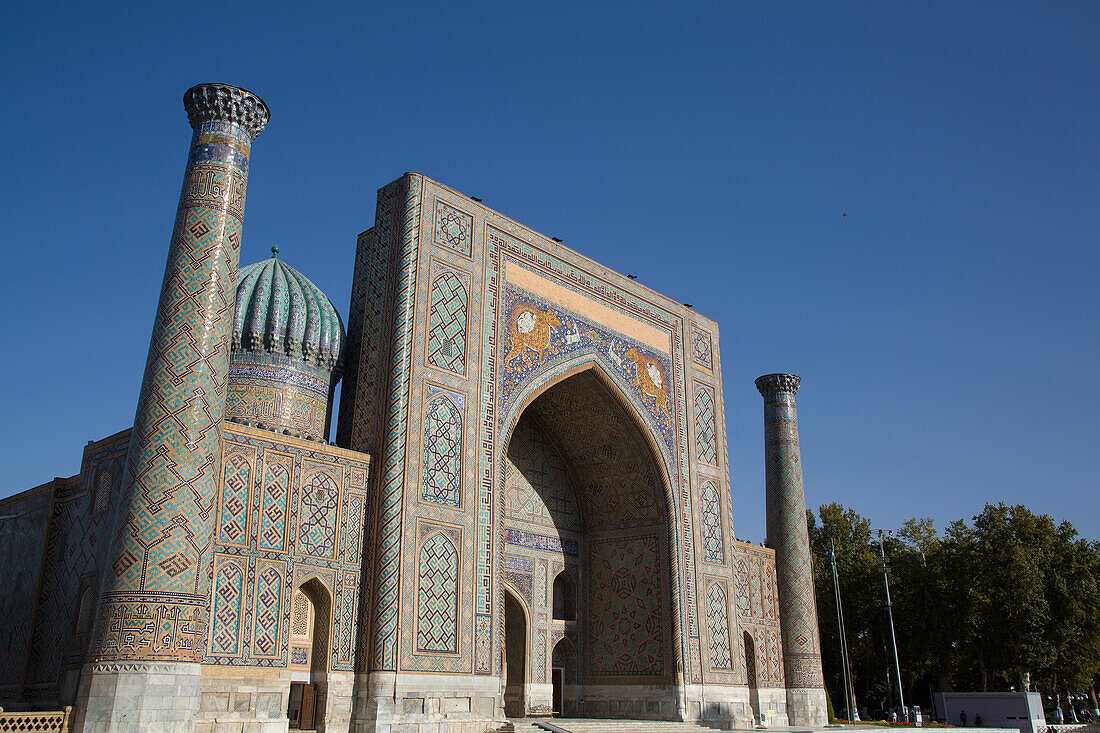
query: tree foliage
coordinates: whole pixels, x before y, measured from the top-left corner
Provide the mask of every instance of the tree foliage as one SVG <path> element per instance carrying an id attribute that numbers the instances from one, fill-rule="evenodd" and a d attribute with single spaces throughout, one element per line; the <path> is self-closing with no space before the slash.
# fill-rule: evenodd
<path id="1" fill-rule="evenodd" d="M 830 551 L 835 554 L 856 704 L 878 712 L 897 704 L 896 676 L 881 557 L 886 554 L 899 661 L 907 704 L 930 704 L 931 691 L 1032 689 L 1048 692 L 1091 691 L 1100 678 L 1100 544 L 1081 539 L 1068 521 L 1057 524 L 1049 515 L 1036 515 L 1024 506 L 989 505 L 969 522 L 958 519 L 939 532 L 929 518 L 913 518 L 880 540 L 867 517 L 833 502 L 807 514 L 814 569 L 826 685 L 837 701 L 838 716 L 844 711 L 839 632 Z"/>

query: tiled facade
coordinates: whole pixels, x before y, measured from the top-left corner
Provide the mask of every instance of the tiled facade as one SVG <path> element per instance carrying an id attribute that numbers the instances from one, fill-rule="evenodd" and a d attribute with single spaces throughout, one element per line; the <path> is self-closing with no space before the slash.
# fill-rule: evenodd
<path id="1" fill-rule="evenodd" d="M 558 679 L 565 711 L 579 716 L 714 720 L 743 726 L 766 707 L 785 715 L 786 615 L 775 552 L 734 541 L 717 324 L 419 174 L 407 174 L 379 191 L 375 225 L 358 237 L 346 339 L 336 311 L 303 275 L 274 259 L 235 272 L 248 154 L 267 110 L 249 93 L 209 84 L 189 100 L 196 130 L 135 429 L 89 446 L 81 473 L 1 502 L 19 507 L 18 533 L 0 536 L 0 551 L 27 559 L 3 570 L 12 584 L 36 588 L 4 599 L 8 613 L 35 619 L 29 630 L 2 629 L 0 647 L 24 661 L 21 671 L 0 671 L 0 703 L 77 701 L 84 730 L 126 729 L 122 685 L 168 730 L 207 730 L 226 722 L 259 730 L 286 730 L 290 683 L 308 681 L 318 689 L 318 717 L 326 730 L 449 730 L 476 733 L 500 723 L 506 700 L 522 714 L 551 714 Z M 325 445 L 333 387 L 344 370 L 336 445 Z M 191 355 L 187 336 L 199 327 L 214 329 L 213 351 Z M 176 679 L 176 699 L 162 696 L 153 680 Z M 236 303 L 224 282 L 239 278 Z M 218 283 L 205 297 L 190 287 Z"/>

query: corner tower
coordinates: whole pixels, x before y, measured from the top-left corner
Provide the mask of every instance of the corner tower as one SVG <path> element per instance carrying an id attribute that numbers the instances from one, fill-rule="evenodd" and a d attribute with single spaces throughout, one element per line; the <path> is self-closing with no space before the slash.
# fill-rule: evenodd
<path id="1" fill-rule="evenodd" d="M 755 379 L 755 385 L 764 399 L 767 536 L 769 546 L 774 549 L 783 647 L 783 668 L 787 693 L 787 713 L 790 725 L 824 725 L 828 720 L 821 665 L 820 642 L 814 592 L 802 475 L 795 395 L 800 387 L 800 378 L 792 374 L 770 374 Z"/>
<path id="2" fill-rule="evenodd" d="M 210 548 L 214 506 L 221 469 L 221 438 L 230 355 L 230 334 L 251 143 L 270 119 L 267 105 L 250 91 L 223 84 L 200 84 L 188 90 L 183 99 L 193 134 L 120 493 L 119 520 L 106 567 L 97 622 L 79 695 L 84 731 L 156 729 L 165 731 L 190 730 L 199 704 L 200 666 L 207 633 L 208 580 L 202 570 Z"/>

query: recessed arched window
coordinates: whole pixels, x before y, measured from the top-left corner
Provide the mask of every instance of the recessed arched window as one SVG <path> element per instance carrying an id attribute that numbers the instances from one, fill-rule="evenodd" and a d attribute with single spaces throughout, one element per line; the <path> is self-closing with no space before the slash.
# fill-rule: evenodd
<path id="1" fill-rule="evenodd" d="M 92 621 L 92 613 L 94 600 L 93 585 L 89 582 L 85 586 L 81 592 L 77 607 L 77 613 L 75 621 L 75 631 L 76 635 L 82 635 L 87 633 L 90 629 Z"/>
<path id="2" fill-rule="evenodd" d="M 574 584 L 568 572 L 562 572 L 554 579 L 553 590 L 552 607 L 554 620 L 576 620 L 576 593 Z"/>

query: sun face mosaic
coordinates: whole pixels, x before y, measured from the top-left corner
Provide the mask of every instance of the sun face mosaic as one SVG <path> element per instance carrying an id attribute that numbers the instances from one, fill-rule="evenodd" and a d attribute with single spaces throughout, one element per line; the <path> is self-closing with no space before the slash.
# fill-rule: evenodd
<path id="1" fill-rule="evenodd" d="M 501 350 L 503 355 L 501 393 L 503 413 L 516 393 L 535 373 L 550 369 L 572 357 L 590 355 L 609 365 L 630 387 L 638 399 L 646 406 L 650 418 L 671 451 L 674 444 L 671 405 L 671 372 L 669 359 L 625 337 L 567 311 L 544 299 L 509 286 L 505 291 L 504 314 L 505 327 Z"/>

